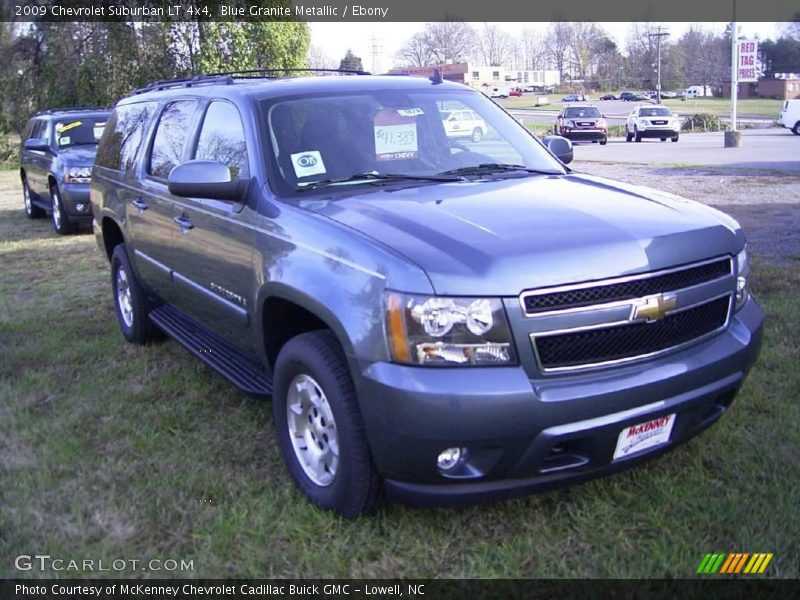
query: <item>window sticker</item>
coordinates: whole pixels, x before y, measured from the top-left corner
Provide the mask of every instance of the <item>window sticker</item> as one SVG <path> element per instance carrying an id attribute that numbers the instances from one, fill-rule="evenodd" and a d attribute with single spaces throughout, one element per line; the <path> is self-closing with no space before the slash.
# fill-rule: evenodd
<path id="1" fill-rule="evenodd" d="M 416 116 L 406 116 L 399 114 L 401 110 L 384 109 L 377 113 L 374 119 L 375 151 L 377 160 L 382 161 L 398 160 L 415 158 L 418 153 L 418 144 Z"/>
<path id="2" fill-rule="evenodd" d="M 291 154 L 291 159 L 296 177 L 301 178 L 326 173 L 326 169 L 323 160 L 319 151 L 309 151 Z"/>
<path id="3" fill-rule="evenodd" d="M 419 116 L 424 114 L 423 109 L 419 108 L 412 108 L 408 109 L 398 109 L 397 112 L 399 115 L 407 117 L 414 117 Z"/>
<path id="4" fill-rule="evenodd" d="M 58 144 L 61 145 L 69 145 L 71 141 L 71 140 L 70 136 L 60 136 L 58 139 Z"/>
<path id="5" fill-rule="evenodd" d="M 105 122 L 101 123 L 95 123 L 93 126 L 93 133 L 95 141 L 99 141 L 103 134 L 106 124 Z"/>
<path id="6" fill-rule="evenodd" d="M 66 124 L 64 123 L 58 123 L 56 126 L 56 132 L 62 133 L 70 130 L 81 125 L 83 123 L 80 121 L 77 121 Z"/>

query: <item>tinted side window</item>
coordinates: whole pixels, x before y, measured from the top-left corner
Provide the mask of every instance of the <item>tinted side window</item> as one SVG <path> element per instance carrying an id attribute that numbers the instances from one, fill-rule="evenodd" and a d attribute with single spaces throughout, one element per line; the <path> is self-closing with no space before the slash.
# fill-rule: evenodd
<path id="1" fill-rule="evenodd" d="M 31 126 L 30 133 L 30 139 L 36 139 L 40 137 L 42 132 L 44 122 L 40 119 L 38 119 L 33 121 Z"/>
<path id="2" fill-rule="evenodd" d="M 196 100 L 182 100 L 167 104 L 161 114 L 154 139 L 147 172 L 156 177 L 166 179 L 171 169 L 182 162 L 187 140 L 190 133 L 190 128 L 196 105 Z"/>
<path id="3" fill-rule="evenodd" d="M 155 108 L 155 103 L 139 103 L 117 107 L 109 118 L 99 145 L 96 157 L 96 165 L 116 170 L 128 170 L 133 166 L 137 152 L 142 142 L 150 118 Z"/>
<path id="4" fill-rule="evenodd" d="M 233 104 L 223 101 L 214 101 L 209 106 L 204 119 L 195 154 L 195 159 L 212 160 L 225 164 L 230 168 L 232 177 L 249 178 L 248 160 L 244 130 L 238 110 Z"/>

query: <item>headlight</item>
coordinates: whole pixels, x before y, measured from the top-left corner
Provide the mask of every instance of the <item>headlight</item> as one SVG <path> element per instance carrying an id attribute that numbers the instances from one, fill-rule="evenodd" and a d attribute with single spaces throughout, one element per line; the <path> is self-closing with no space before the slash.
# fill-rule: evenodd
<path id="1" fill-rule="evenodd" d="M 89 183 L 91 175 L 91 167 L 70 167 L 65 170 L 64 179 L 65 183 Z"/>
<path id="2" fill-rule="evenodd" d="M 735 310 L 739 310 L 746 302 L 749 296 L 748 284 L 749 268 L 749 260 L 746 246 L 736 257 L 737 274 L 736 285 L 736 295 Z"/>
<path id="3" fill-rule="evenodd" d="M 393 292 L 386 292 L 386 328 L 392 359 L 399 363 L 435 366 L 458 366 L 509 365 L 517 362 L 513 346 L 510 329 L 501 300 L 497 298 L 472 298 L 412 295 Z"/>
<path id="4" fill-rule="evenodd" d="M 647 126 L 648 124 L 648 122 L 644 119 L 639 119 L 639 125 L 642 126 Z"/>

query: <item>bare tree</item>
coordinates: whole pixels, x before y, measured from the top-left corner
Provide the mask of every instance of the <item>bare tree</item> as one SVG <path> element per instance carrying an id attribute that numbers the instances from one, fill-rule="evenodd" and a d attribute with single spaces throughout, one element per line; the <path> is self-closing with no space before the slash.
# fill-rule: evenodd
<path id="1" fill-rule="evenodd" d="M 530 28 L 524 28 L 520 36 L 519 45 L 521 56 L 521 65 L 527 70 L 536 70 L 546 68 L 548 50 L 545 37 L 542 33 Z"/>
<path id="2" fill-rule="evenodd" d="M 430 49 L 432 58 L 437 62 L 441 64 L 451 61 L 455 62 L 467 58 L 475 44 L 475 33 L 467 23 L 460 21 L 444 21 L 426 24 L 424 35 Z"/>
<path id="3" fill-rule="evenodd" d="M 431 64 L 433 60 L 433 55 L 426 35 L 423 31 L 415 34 L 396 52 L 396 59 L 406 66 L 417 67 L 423 67 Z"/>
<path id="4" fill-rule="evenodd" d="M 331 58 L 320 46 L 310 45 L 307 55 L 307 59 L 308 67 L 312 69 L 333 69 L 337 67 L 335 60 Z"/>
<path id="5" fill-rule="evenodd" d="M 483 62 L 488 66 L 500 66 L 505 64 L 513 55 L 513 40 L 509 34 L 498 26 L 485 23 L 483 27 L 477 36 L 478 45 L 480 49 Z"/>
<path id="6" fill-rule="evenodd" d="M 548 52 L 553 63 L 561 76 L 564 76 L 567 63 L 567 53 L 569 48 L 571 35 L 571 28 L 569 23 L 558 21 L 550 24 L 546 36 L 546 44 Z"/>

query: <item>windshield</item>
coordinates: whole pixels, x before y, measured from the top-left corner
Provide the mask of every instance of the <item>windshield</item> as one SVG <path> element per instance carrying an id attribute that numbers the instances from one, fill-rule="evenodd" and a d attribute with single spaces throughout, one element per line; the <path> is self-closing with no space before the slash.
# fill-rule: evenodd
<path id="1" fill-rule="evenodd" d="M 564 115 L 565 118 L 599 118 L 601 115 L 599 111 L 596 107 L 577 107 L 575 108 L 569 108 L 565 110 Z"/>
<path id="2" fill-rule="evenodd" d="M 83 117 L 67 119 L 55 122 L 55 137 L 58 148 L 64 148 L 79 145 L 97 145 L 102 136 L 108 117 L 104 116 L 101 117 Z"/>
<path id="3" fill-rule="evenodd" d="M 660 117 L 662 116 L 667 117 L 672 115 L 669 109 L 665 107 L 656 107 L 652 108 L 640 108 L 640 117 Z"/>
<path id="4" fill-rule="evenodd" d="M 420 185 L 426 182 L 461 181 L 469 179 L 533 176 L 534 172 L 565 173 L 563 165 L 549 154 L 525 129 L 482 94 L 470 90 L 379 90 L 262 100 L 262 111 L 269 137 L 270 182 L 275 192 L 284 196 L 314 191 L 324 186 L 326 190 L 401 184 Z"/>

